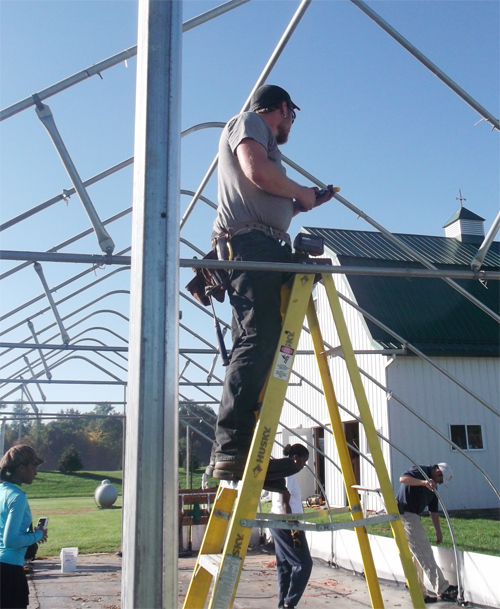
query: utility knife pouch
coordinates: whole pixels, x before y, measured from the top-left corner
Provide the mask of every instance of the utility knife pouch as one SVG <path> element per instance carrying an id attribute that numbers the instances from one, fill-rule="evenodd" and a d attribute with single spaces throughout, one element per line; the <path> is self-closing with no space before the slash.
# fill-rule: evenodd
<path id="1" fill-rule="evenodd" d="M 225 298 L 225 293 L 229 281 L 229 277 L 227 271 L 219 269 L 197 268 L 193 268 L 195 276 L 184 288 L 191 293 L 193 297 L 205 306 L 210 306 L 210 300 L 209 295 L 213 296 L 217 301 L 222 303 Z M 203 257 L 203 260 L 217 260 L 217 254 L 214 250 L 210 250 L 208 254 Z"/>

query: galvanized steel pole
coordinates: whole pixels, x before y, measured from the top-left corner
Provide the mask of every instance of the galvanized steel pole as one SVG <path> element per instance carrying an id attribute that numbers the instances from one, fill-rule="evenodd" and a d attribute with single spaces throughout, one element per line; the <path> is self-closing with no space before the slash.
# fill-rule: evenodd
<path id="1" fill-rule="evenodd" d="M 471 267 L 473 271 L 477 272 L 482 266 L 485 258 L 493 242 L 496 235 L 500 229 L 500 211 L 496 217 L 491 227 L 483 241 L 476 255 L 471 262 Z"/>
<path id="2" fill-rule="evenodd" d="M 178 340 L 180 144 L 181 138 L 180 119 L 182 4 L 179 0 L 139 0 L 134 182 L 132 237 L 131 304 L 129 396 L 127 407 L 123 544 L 122 608 L 127 609 L 156 609 L 177 607 L 177 561 L 178 539 L 177 523 L 178 457 Z"/>
<path id="3" fill-rule="evenodd" d="M 138 47 L 135 45 L 123 51 L 85 69 L 37 93 L 39 99 L 43 100 L 58 93 L 91 77 L 97 75 L 101 76 L 102 72 L 130 59 L 136 56 Z M 185 22 L 183 25 L 183 32 L 188 31 L 221 15 L 249 1 L 250 0 L 231 0 L 227 2 Z M 0 111 L 0 122 L 18 113 L 27 109 L 35 104 L 33 96 L 30 96 Z"/>

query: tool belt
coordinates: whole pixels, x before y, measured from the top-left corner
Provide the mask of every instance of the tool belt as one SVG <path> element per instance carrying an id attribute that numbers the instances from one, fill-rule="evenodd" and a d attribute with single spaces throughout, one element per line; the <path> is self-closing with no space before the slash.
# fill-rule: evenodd
<path id="1" fill-rule="evenodd" d="M 287 232 L 276 229 L 270 226 L 253 221 L 243 221 L 232 226 L 225 231 L 219 234 L 216 238 L 212 240 L 212 245 L 215 250 L 215 243 L 219 238 L 224 237 L 230 240 L 236 236 L 248 233 L 256 230 L 262 232 L 278 241 L 282 241 L 291 247 L 291 239 Z"/>
<path id="2" fill-rule="evenodd" d="M 212 250 L 202 258 L 206 260 L 232 260 L 232 249 L 229 241 L 236 236 L 244 234 L 257 230 L 277 240 L 285 243 L 291 247 L 291 241 L 289 235 L 285 232 L 263 224 L 251 221 L 245 221 L 232 226 L 212 239 Z M 229 276 L 227 271 L 204 268 L 193 268 L 195 276 L 185 287 L 195 299 L 205 306 L 210 306 L 210 297 L 213 296 L 218 302 L 224 302 L 226 291 L 229 285 Z"/>

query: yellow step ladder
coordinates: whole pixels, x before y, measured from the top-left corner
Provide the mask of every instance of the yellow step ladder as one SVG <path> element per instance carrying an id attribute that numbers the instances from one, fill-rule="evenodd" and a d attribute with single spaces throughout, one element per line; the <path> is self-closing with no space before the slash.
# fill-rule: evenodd
<path id="1" fill-rule="evenodd" d="M 221 486 L 206 531 L 184 604 L 182 609 L 204 609 L 213 579 L 214 583 L 208 609 L 232 609 L 253 526 L 259 526 L 263 521 L 255 519 L 294 359 L 306 315 L 320 373 L 343 476 L 352 522 L 333 524 L 300 524 L 301 529 L 330 530 L 345 528 L 355 528 L 363 562 L 364 571 L 373 609 L 380 609 L 384 606 L 366 527 L 384 520 L 389 521 L 398 549 L 414 608 L 425 609 L 424 602 L 385 463 L 333 279 L 330 274 L 320 274 L 325 288 L 375 468 L 388 514 L 380 517 L 364 519 L 354 474 L 315 308 L 311 295 L 316 271 L 321 268 L 317 266 L 307 272 L 295 276 L 292 287 L 283 289 L 282 306 L 286 310 L 278 346 L 265 389 L 264 397 L 239 491 Z M 282 528 L 300 528 L 287 522 L 288 518 L 283 517 L 281 523 L 274 522 L 264 525 Z"/>

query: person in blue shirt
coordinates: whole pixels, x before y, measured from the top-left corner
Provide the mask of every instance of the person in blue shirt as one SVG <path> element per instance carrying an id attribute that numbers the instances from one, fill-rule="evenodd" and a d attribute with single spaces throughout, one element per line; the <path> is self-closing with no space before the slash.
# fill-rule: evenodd
<path id="1" fill-rule="evenodd" d="M 0 461 L 0 606 L 4 609 L 26 609 L 29 603 L 29 591 L 27 579 L 23 568 L 27 548 L 34 543 L 46 541 L 47 537 L 47 529 L 38 529 L 32 532 L 28 532 L 29 528 L 32 523 L 32 517 L 25 492 L 21 488 L 21 484 L 31 484 L 37 475 L 37 468 L 44 461 L 36 455 L 34 448 L 27 445 L 17 445 L 8 450 Z"/>
<path id="2" fill-rule="evenodd" d="M 449 584 L 435 560 L 430 542 L 422 525 L 420 515 L 427 507 L 436 533 L 436 543 L 440 544 L 443 538 L 440 525 L 438 512 L 439 504 L 435 490 L 438 484 L 443 484 L 446 488 L 454 475 L 450 466 L 444 462 L 430 466 L 422 465 L 418 467 L 414 467 L 404 473 L 400 478 L 401 485 L 396 498 L 401 518 L 405 531 L 425 603 L 436 603 L 439 595 L 443 601 L 457 601 L 458 587 Z M 429 594 L 424 582 L 424 572 L 431 584 L 433 593 Z M 425 473 L 426 479 L 420 470 Z"/>

